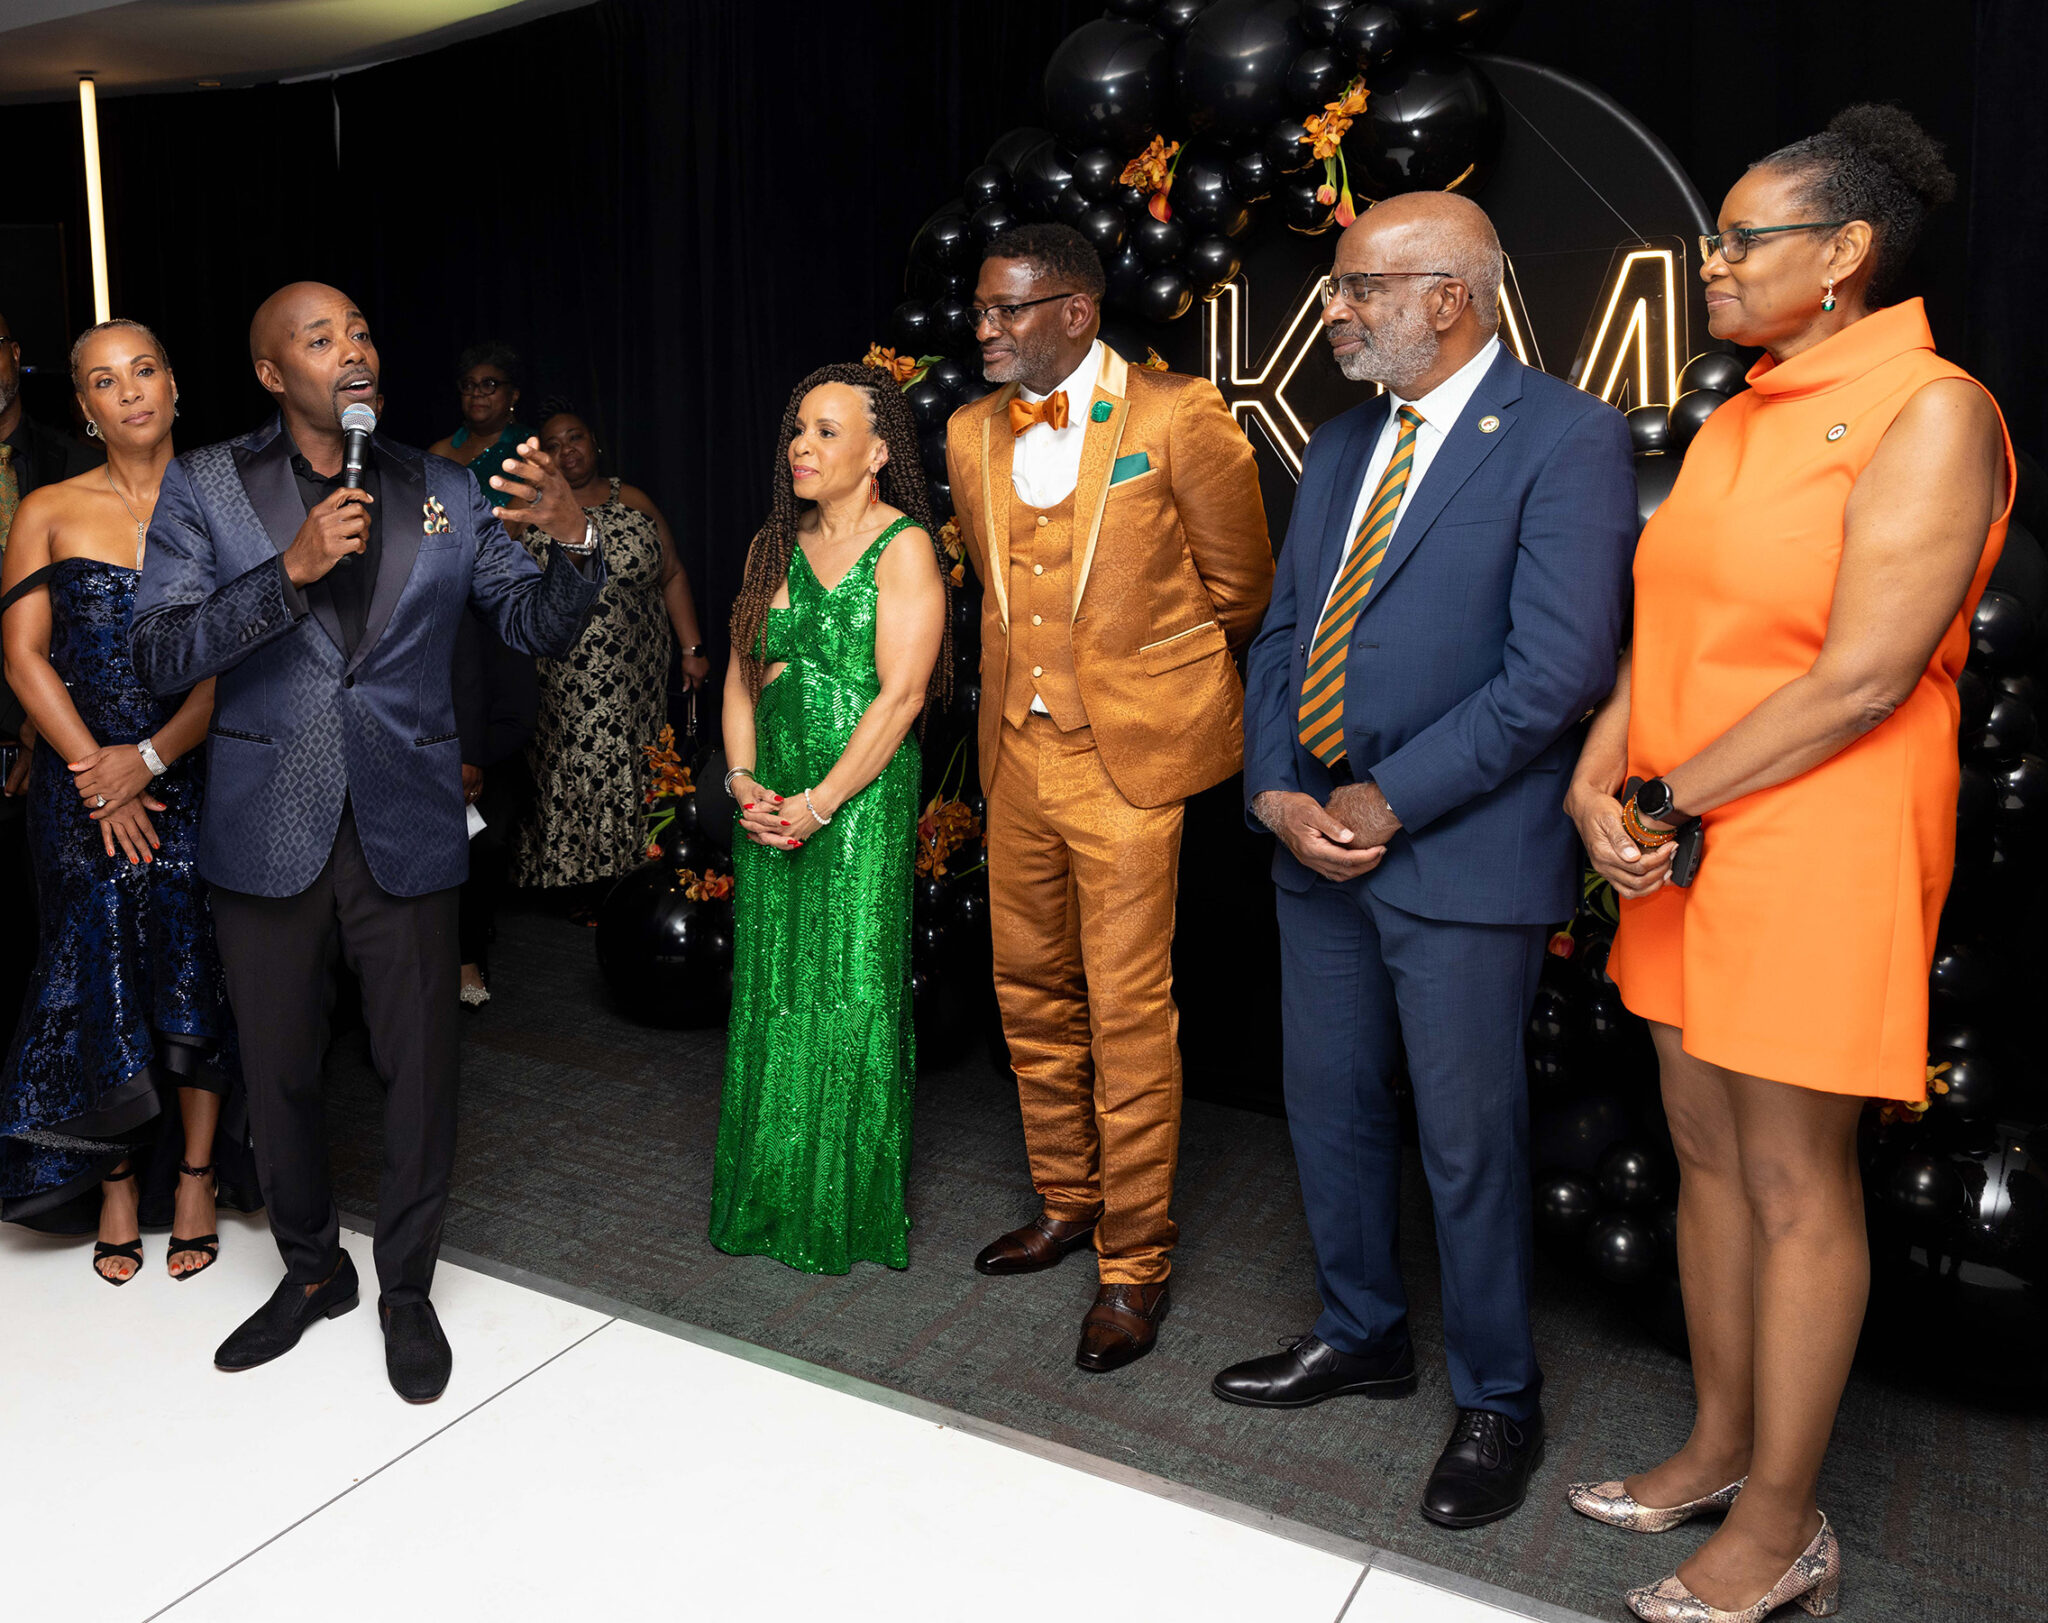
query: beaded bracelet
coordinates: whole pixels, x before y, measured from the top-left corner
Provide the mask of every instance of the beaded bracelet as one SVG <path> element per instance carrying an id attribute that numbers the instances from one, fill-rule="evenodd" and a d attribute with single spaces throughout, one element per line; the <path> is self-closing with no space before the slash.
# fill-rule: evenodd
<path id="1" fill-rule="evenodd" d="M 801 792 L 807 811 L 821 827 L 828 825 L 831 819 L 818 813 L 812 802 L 810 790 L 807 788 Z"/>
<path id="2" fill-rule="evenodd" d="M 1624 830 L 1632 840 L 1645 850 L 1652 850 L 1669 843 L 1676 838 L 1676 830 L 1652 830 L 1642 823 L 1633 796 L 1621 807 L 1621 818 Z"/>

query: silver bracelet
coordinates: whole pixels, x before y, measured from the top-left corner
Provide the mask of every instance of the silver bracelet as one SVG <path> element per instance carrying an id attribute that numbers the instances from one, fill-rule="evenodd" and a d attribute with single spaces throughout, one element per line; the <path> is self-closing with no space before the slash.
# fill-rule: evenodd
<path id="1" fill-rule="evenodd" d="M 556 538 L 555 545 L 568 552 L 577 556 L 587 556 L 595 553 L 598 547 L 601 533 L 593 520 L 586 516 L 586 527 L 583 539 L 580 543 L 564 542 Z"/>
<path id="2" fill-rule="evenodd" d="M 812 803 L 810 790 L 807 788 L 801 793 L 808 812 L 821 827 L 828 825 L 832 818 L 821 815 Z"/>
<path id="3" fill-rule="evenodd" d="M 155 751 L 152 738 L 144 738 L 136 746 L 153 777 L 160 777 L 168 771 L 168 766 Z"/>
<path id="4" fill-rule="evenodd" d="M 742 774 L 751 775 L 752 767 L 740 766 L 729 768 L 725 773 L 723 779 L 724 790 L 728 797 L 736 799 L 732 787 L 734 778 Z"/>

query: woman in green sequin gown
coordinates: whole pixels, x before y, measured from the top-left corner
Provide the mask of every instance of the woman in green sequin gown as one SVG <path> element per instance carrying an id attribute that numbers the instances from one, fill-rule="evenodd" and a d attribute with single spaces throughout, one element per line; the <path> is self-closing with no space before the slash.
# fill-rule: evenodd
<path id="1" fill-rule="evenodd" d="M 913 423 L 897 389 L 872 371 L 837 365 L 804 380 L 786 413 L 774 512 L 754 542 L 733 620 L 733 659 L 724 702 L 725 743 L 742 812 L 737 828 L 734 992 L 709 1236 L 725 1252 L 768 1255 L 805 1272 L 846 1273 L 856 1259 L 907 1267 L 907 1188 L 915 1059 L 910 990 L 910 927 L 921 757 L 912 730 L 927 700 L 946 628 L 945 588 L 931 538 Z"/>

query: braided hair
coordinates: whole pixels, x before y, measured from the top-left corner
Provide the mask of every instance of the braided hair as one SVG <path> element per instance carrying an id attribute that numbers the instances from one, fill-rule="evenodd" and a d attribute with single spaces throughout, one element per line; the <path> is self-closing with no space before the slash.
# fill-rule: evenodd
<path id="1" fill-rule="evenodd" d="M 835 363 L 816 370 L 797 383 L 786 405 L 775 450 L 770 514 L 750 544 L 741 584 L 730 618 L 731 646 L 740 652 L 742 674 L 752 696 L 759 698 L 768 661 L 763 657 L 763 637 L 770 605 L 787 578 L 803 509 L 811 504 L 796 494 L 788 462 L 788 448 L 796 436 L 800 407 L 809 391 L 826 384 L 843 384 L 858 390 L 867 402 L 870 427 L 886 444 L 890 457 L 879 473 L 880 497 L 906 514 L 926 531 L 939 564 L 947 607 L 940 651 L 935 662 L 919 724 L 921 735 L 925 718 L 950 697 L 952 655 L 951 562 L 940 547 L 921 461 L 914 418 L 901 390 L 874 369 L 858 363 Z"/>
<path id="2" fill-rule="evenodd" d="M 1781 148 L 1750 166 L 1786 171 L 1797 178 L 1806 204 L 1817 216 L 1869 222 L 1873 239 L 1865 298 L 1873 310 L 1886 300 L 1915 245 L 1927 214 L 1952 198 L 1956 179 L 1943 160 L 1942 150 L 1908 113 L 1896 107 L 1860 103 L 1837 114 L 1824 131 Z"/>

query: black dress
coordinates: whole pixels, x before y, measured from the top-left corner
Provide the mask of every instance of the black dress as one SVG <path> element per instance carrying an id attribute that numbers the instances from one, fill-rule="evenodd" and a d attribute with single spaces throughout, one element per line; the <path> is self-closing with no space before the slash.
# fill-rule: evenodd
<path id="1" fill-rule="evenodd" d="M 184 1144 L 175 1089 L 192 1086 L 225 1095 L 215 1155 L 222 1207 L 249 1211 L 261 1206 L 247 1136 L 232 1022 L 204 884 L 196 872 L 196 846 L 204 778 L 201 752 L 188 753 L 148 790 L 167 809 L 151 814 L 161 845 L 148 865 L 106 855 L 98 825 L 86 815 L 64 758 L 39 742 L 28 801 L 28 832 L 42 923 L 38 958 L 22 1015 L 0 1072 L 0 1219 L 72 1231 L 90 1226 L 90 1211 L 63 1212 L 127 1155 L 139 1158 L 145 1226 L 166 1223 Z M 50 659 L 88 730 L 103 743 L 134 743 L 155 733 L 178 708 L 143 689 L 129 659 L 128 625 L 138 572 L 92 559 L 66 559 L 22 583 L 48 586 L 52 618 Z"/>

